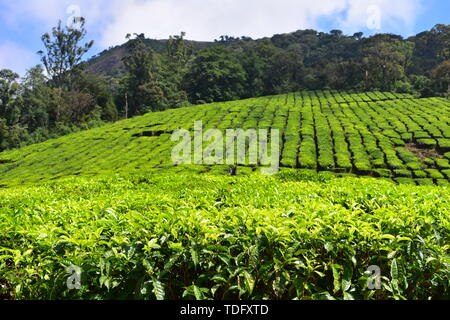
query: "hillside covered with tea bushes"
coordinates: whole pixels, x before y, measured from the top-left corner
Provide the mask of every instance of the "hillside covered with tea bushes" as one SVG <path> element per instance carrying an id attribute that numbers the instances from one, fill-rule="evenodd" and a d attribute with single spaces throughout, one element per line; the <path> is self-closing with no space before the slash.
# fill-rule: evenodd
<path id="1" fill-rule="evenodd" d="M 443 98 L 414 99 L 410 95 L 378 92 L 356 93 L 333 91 L 305 91 L 289 94 L 189 107 L 153 113 L 86 131 L 77 133 L 20 149 L 0 153 L 0 184 L 9 185 L 51 180 L 74 175 L 90 176 L 108 173 L 145 173 L 175 166 L 171 158 L 171 151 L 179 143 L 171 140 L 172 133 L 178 129 L 190 130 L 193 135 L 194 121 L 202 121 L 204 129 L 216 128 L 224 131 L 228 129 L 280 129 L 280 167 L 329 171 L 342 175 L 361 175 L 392 179 L 399 183 L 448 185 L 450 176 L 450 100 Z M 227 170 L 227 166 L 194 166 L 202 172 Z M 239 170 L 244 173 L 254 171 L 256 166 L 248 166 Z M 182 166 L 176 170 L 183 170 Z"/>

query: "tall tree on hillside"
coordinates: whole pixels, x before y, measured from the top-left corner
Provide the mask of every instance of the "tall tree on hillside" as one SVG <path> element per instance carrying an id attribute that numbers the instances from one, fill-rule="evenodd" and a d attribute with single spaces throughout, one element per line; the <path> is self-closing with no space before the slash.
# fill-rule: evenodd
<path id="1" fill-rule="evenodd" d="M 185 40 L 186 32 L 182 32 L 178 35 L 170 36 L 169 40 L 167 40 L 166 45 L 167 54 L 161 56 L 162 63 L 161 66 L 161 73 L 160 84 L 161 88 L 164 92 L 169 107 L 179 107 L 189 105 L 187 94 L 183 89 L 183 79 L 188 69 L 188 66 L 193 57 L 193 48 L 191 43 Z"/>
<path id="2" fill-rule="evenodd" d="M 5 119 L 7 125 L 11 125 L 17 121 L 18 117 L 18 112 L 16 104 L 15 99 L 20 87 L 17 81 L 19 75 L 10 70 L 4 69 L 0 71 L 0 118 Z"/>
<path id="3" fill-rule="evenodd" d="M 272 73 L 276 68 L 275 64 L 277 63 L 274 58 L 277 53 L 282 50 L 278 48 L 268 39 L 265 39 L 245 46 L 242 50 L 238 51 L 238 59 L 246 74 L 246 80 L 244 84 L 245 92 L 244 97 L 252 97 L 273 94 L 277 85 L 282 83 L 275 83 L 274 80 L 275 76 Z"/>
<path id="4" fill-rule="evenodd" d="M 13 147 L 19 147 L 21 143 L 28 135 L 26 127 L 19 125 L 21 100 L 20 91 L 20 85 L 17 81 L 19 75 L 10 70 L 0 70 L 0 151 Z"/>
<path id="5" fill-rule="evenodd" d="M 252 46 L 240 53 L 239 59 L 246 73 L 247 79 L 245 83 L 245 93 L 244 97 L 254 97 L 263 95 L 265 92 L 265 76 L 269 67 L 268 58 L 267 60 L 260 56 L 261 51 Z"/>
<path id="6" fill-rule="evenodd" d="M 100 115 L 102 120 L 111 121 L 116 121 L 118 117 L 117 107 L 116 107 L 113 94 L 110 91 L 108 87 L 109 85 L 106 78 L 102 76 L 87 72 L 83 72 L 78 74 L 76 78 L 73 86 L 76 91 L 87 93 L 92 96 L 92 97 L 95 102 L 95 106 L 101 108 Z"/>
<path id="7" fill-rule="evenodd" d="M 124 58 L 123 61 L 128 73 L 123 81 L 122 86 L 125 92 L 127 108 L 126 113 L 130 116 L 139 115 L 151 111 L 161 110 L 164 105 L 164 93 L 159 84 L 160 63 L 158 58 L 151 48 L 147 47 L 145 43 L 145 37 L 143 33 L 139 35 L 135 34 L 135 38 L 131 39 L 131 35 L 127 35 L 129 55 Z"/>
<path id="8" fill-rule="evenodd" d="M 436 68 L 431 72 L 431 75 L 434 81 L 435 81 L 439 91 L 442 92 L 448 91 L 446 92 L 450 94 L 450 59 L 445 61 Z"/>
<path id="9" fill-rule="evenodd" d="M 415 49 L 413 57 L 413 62 L 408 70 L 410 74 L 421 75 L 428 75 L 431 70 L 435 68 L 444 61 L 450 59 L 450 25 L 446 25 L 438 24 L 429 31 L 422 32 L 408 39 L 408 41 L 411 41 L 415 43 Z"/>
<path id="10" fill-rule="evenodd" d="M 365 40 L 363 48 L 363 70 L 366 89 L 372 89 L 376 88 L 384 90 L 389 90 L 393 89 L 395 82 L 405 79 L 406 73 L 406 69 L 410 62 L 414 48 L 414 43 L 408 41 L 404 41 L 400 38 L 395 36 L 384 34 L 379 34 Z"/>
<path id="11" fill-rule="evenodd" d="M 185 77 L 185 83 L 187 91 L 190 95 L 191 102 L 196 103 L 219 101 L 225 101 L 239 99 L 244 95 L 244 91 L 246 79 L 246 73 L 234 54 L 228 49 L 219 45 L 205 49 L 199 53 L 191 65 L 189 70 Z"/>
<path id="12" fill-rule="evenodd" d="M 178 35 L 170 36 L 167 42 L 167 54 L 171 61 L 179 65 L 184 66 L 186 65 L 189 59 L 192 54 L 192 46 L 185 40 L 186 32 L 182 32 Z"/>
<path id="13" fill-rule="evenodd" d="M 449 60 L 450 58 L 450 25 L 437 24 L 431 31 L 432 34 L 436 37 L 437 47 L 437 55 L 440 59 L 445 60 Z"/>
<path id="14" fill-rule="evenodd" d="M 45 47 L 45 52 L 41 50 L 38 53 L 41 57 L 42 62 L 46 69 L 48 74 L 51 78 L 52 84 L 57 88 L 71 88 L 71 82 L 72 70 L 80 64 L 84 55 L 93 45 L 93 41 L 81 44 L 87 33 L 85 26 L 85 19 L 81 17 L 74 19 L 74 23 L 80 23 L 78 28 L 66 26 L 64 28 L 60 20 L 58 25 L 52 29 L 51 35 L 46 32 L 42 37 L 42 41 Z"/>
<path id="15" fill-rule="evenodd" d="M 295 45 L 291 45 L 288 50 L 279 50 L 274 54 L 270 65 L 269 78 L 271 82 L 270 90 L 274 93 L 286 93 L 296 91 L 300 89 L 300 83 L 302 78 L 304 66 L 303 65 L 303 60 L 299 48 Z"/>
<path id="16" fill-rule="evenodd" d="M 49 119 L 48 115 L 49 107 L 49 94 L 52 89 L 48 88 L 46 85 L 46 80 L 43 69 L 41 65 L 38 65 L 28 70 L 22 84 L 22 101 L 20 121 L 22 125 L 26 126 L 31 133 L 39 128 L 48 128 L 49 124 Z"/>

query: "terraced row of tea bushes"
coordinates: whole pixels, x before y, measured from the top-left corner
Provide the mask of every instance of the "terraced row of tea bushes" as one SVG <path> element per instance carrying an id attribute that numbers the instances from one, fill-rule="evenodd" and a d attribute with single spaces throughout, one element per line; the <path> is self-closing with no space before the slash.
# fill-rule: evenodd
<path id="1" fill-rule="evenodd" d="M 289 167 L 294 168 L 298 166 L 298 151 L 300 147 L 301 141 L 301 128 L 302 114 L 300 108 L 300 103 L 303 101 L 294 97 L 294 101 L 287 102 L 291 105 L 291 107 L 287 116 L 287 121 L 284 133 L 283 142 L 283 149 L 281 159 L 281 165 L 285 167 Z"/>
<path id="2" fill-rule="evenodd" d="M 298 93 L 298 97 L 302 102 L 302 106 L 315 105 L 323 105 L 336 104 L 358 102 L 368 102 L 389 100 L 398 99 L 413 99 L 413 96 L 408 94 L 404 94 L 384 92 L 368 92 L 364 93 L 358 92 L 344 92 L 333 90 L 325 90 L 323 91 L 305 91 Z"/>
<path id="3" fill-rule="evenodd" d="M 439 163 L 438 169 L 446 169 L 448 165 L 448 160 L 439 156 L 441 158 L 425 159 L 419 159 L 415 154 L 403 148 L 412 135 L 406 130 L 401 121 L 393 117 L 389 109 L 384 108 L 384 103 L 373 104 L 357 103 L 348 105 L 348 109 L 341 112 L 341 105 L 335 107 L 333 116 L 340 118 L 347 128 L 348 136 L 348 140 L 357 152 L 354 156 L 360 162 L 358 170 L 366 170 L 368 166 L 367 156 L 361 150 L 365 149 L 368 152 L 372 168 L 384 168 L 394 170 L 394 172 L 390 172 L 389 176 L 395 176 L 396 172 L 403 176 L 404 172 L 396 170 L 422 170 L 428 167 L 431 161 L 432 170 L 437 163 Z M 448 128 L 448 118 L 444 116 L 441 124 L 441 128 Z M 351 127 L 354 123 L 358 126 L 359 135 L 355 133 L 355 129 Z M 360 164 L 365 161 L 365 166 Z M 439 175 L 434 175 L 433 180 Z M 411 105 L 412 101 L 406 101 Z"/>
<path id="4" fill-rule="evenodd" d="M 313 169 L 317 169 L 317 150 L 315 138 L 315 125 L 312 106 L 301 107 L 301 123 L 300 127 L 301 139 L 299 151 L 299 163 L 300 167 L 304 168 Z"/>

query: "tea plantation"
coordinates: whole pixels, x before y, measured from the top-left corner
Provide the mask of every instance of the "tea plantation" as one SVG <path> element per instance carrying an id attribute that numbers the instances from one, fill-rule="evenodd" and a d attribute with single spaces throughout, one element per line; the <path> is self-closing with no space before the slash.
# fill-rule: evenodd
<path id="1" fill-rule="evenodd" d="M 442 98 L 416 99 L 408 95 L 378 92 L 358 93 L 330 91 L 305 92 L 184 108 L 149 114 L 106 126 L 0 154 L 0 299 L 450 299 L 450 100 Z M 177 142 L 170 141 L 172 132 L 179 128 L 193 131 L 195 120 L 202 121 L 205 128 L 256 128 L 279 129 L 281 133 L 280 173 L 273 176 L 260 176 L 258 166 L 241 165 L 236 176 L 230 176 L 226 165 L 173 165 L 170 152 Z M 80 289 L 69 290 L 67 269 L 74 266 L 81 270 Z M 368 286 L 370 265 L 381 270 L 381 288 L 373 291 Z"/>
<path id="2" fill-rule="evenodd" d="M 42 181 L 73 175 L 93 175 L 123 172 L 148 172 L 173 166 L 170 152 L 177 143 L 170 140 L 172 132 L 177 129 L 194 130 L 194 120 L 201 120 L 205 128 L 232 129 L 239 128 L 280 129 L 282 138 L 281 167 L 302 168 L 346 174 L 366 175 L 393 179 L 398 183 L 448 185 L 450 177 L 450 100 L 441 98 L 415 99 L 407 95 L 377 92 L 361 93 L 344 93 L 329 91 L 317 91 L 250 99 L 236 102 L 218 103 L 153 113 L 104 127 L 74 134 L 21 149 L 0 154 L 0 184 L 10 185 Z M 203 171 L 215 170 L 215 166 L 208 166 Z"/>

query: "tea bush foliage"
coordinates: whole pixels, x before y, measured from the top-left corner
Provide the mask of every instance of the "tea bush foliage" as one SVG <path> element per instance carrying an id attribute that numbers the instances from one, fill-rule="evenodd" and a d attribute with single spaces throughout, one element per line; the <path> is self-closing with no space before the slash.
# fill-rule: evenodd
<path id="1" fill-rule="evenodd" d="M 450 244 L 450 189 L 446 187 L 401 185 L 373 178 L 335 178 L 333 174 L 299 170 L 284 170 L 276 176 L 262 176 L 256 173 L 234 177 L 221 175 L 190 173 L 159 173 L 144 175 L 106 177 L 91 179 L 78 177 L 36 186 L 25 186 L 0 190 L 0 297 L 7 299 L 445 299 L 450 298 Z M 381 290 L 368 290 L 366 269 L 373 265 L 381 267 Z M 74 265 L 82 270 L 80 290 L 69 290 L 66 284 L 68 267 Z"/>

